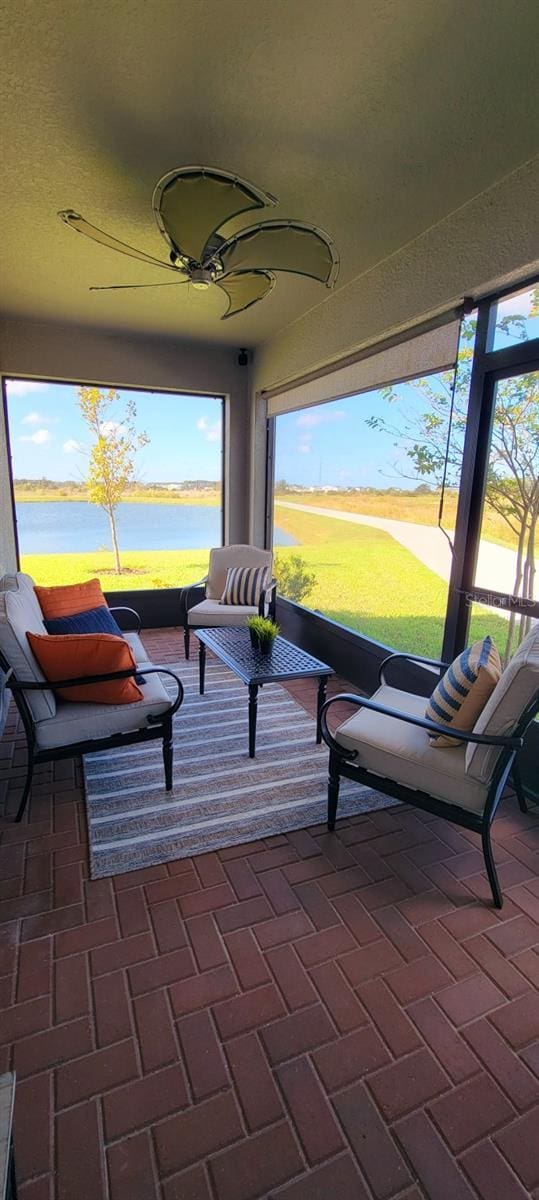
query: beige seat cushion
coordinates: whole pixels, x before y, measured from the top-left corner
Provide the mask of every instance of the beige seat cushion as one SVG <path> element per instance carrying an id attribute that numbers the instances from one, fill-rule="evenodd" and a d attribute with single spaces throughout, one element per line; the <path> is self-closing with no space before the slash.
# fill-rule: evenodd
<path id="1" fill-rule="evenodd" d="M 506 667 L 501 678 L 481 714 L 474 728 L 474 732 L 495 735 L 510 735 L 520 717 L 539 689 L 539 620 L 534 625 Z M 494 747 L 486 747 L 469 744 L 466 754 L 466 768 L 470 776 L 478 780 L 485 781 L 491 777 L 500 751 Z"/>
<path id="2" fill-rule="evenodd" d="M 32 653 L 27 638 L 27 632 L 42 635 L 47 634 L 41 610 L 30 577 L 21 573 L 6 575 L 0 581 L 0 651 L 20 682 L 44 682 L 45 678 Z M 39 720 L 54 716 L 56 712 L 56 701 L 52 690 L 47 689 L 41 692 L 25 692 L 26 699 L 34 719 Z"/>
<path id="3" fill-rule="evenodd" d="M 56 715 L 36 723 L 35 729 L 37 748 L 44 750 L 89 740 L 109 737 L 117 733 L 131 732 L 147 726 L 147 717 L 161 715 L 170 706 L 170 699 L 159 676 L 151 674 L 140 688 L 144 699 L 131 704 L 117 705 L 107 705 L 58 701 Z"/>
<path id="4" fill-rule="evenodd" d="M 427 731 L 397 719 L 363 708 L 339 726 L 335 736 L 337 741 L 346 748 L 358 751 L 357 764 L 376 774 L 476 813 L 482 812 L 486 801 L 487 787 L 466 775 L 465 766 L 465 747 L 460 745 L 455 749 L 431 747 Z M 385 685 L 377 690 L 372 699 L 388 707 L 424 718 L 425 698 Z"/>
<path id="5" fill-rule="evenodd" d="M 210 600 L 220 600 L 225 588 L 228 569 L 232 567 L 268 567 L 268 581 L 271 576 L 272 562 L 272 552 L 254 546 L 243 544 L 235 544 L 212 549 L 210 553 L 208 576 L 206 587 L 206 598 Z"/>
<path id="6" fill-rule="evenodd" d="M 257 614 L 259 609 L 255 606 L 247 606 L 225 605 L 216 600 L 207 599 L 188 610 L 188 625 L 193 626 L 206 627 L 229 626 L 238 626 L 245 625 L 248 618 Z"/>

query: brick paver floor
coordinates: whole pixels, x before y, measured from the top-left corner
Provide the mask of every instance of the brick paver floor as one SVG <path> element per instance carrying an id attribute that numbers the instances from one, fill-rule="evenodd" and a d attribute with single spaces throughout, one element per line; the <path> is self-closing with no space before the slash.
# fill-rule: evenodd
<path id="1" fill-rule="evenodd" d="M 524 817 L 509 799 L 496 823 L 496 853 L 506 902 L 501 914 L 492 908 L 475 835 L 402 807 L 340 822 L 335 836 L 318 827 L 97 882 L 88 879 L 84 814 L 78 769 L 71 761 L 39 770 L 28 820 L 18 827 L 9 822 L 19 796 L 25 750 L 12 725 L 1 745 L 0 800 L 5 806 L 0 857 L 0 1070 L 17 1069 L 15 1141 L 21 1200 L 422 1200 L 521 1200 L 539 1197 L 539 824 L 536 809 Z M 180 658 L 181 637 L 176 630 L 144 635 L 150 652 L 162 662 Z M 306 686 L 297 694 L 311 706 L 314 698 Z"/>

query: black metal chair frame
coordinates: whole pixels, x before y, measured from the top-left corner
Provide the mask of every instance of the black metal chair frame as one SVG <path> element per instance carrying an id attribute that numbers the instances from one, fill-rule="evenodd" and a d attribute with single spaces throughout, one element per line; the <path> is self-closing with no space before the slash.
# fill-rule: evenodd
<path id="1" fill-rule="evenodd" d="M 322 735 L 330 750 L 328 784 L 328 830 L 335 830 L 341 776 L 365 784 L 398 800 L 446 819 L 455 824 L 472 830 L 481 836 L 485 864 L 495 907 L 502 908 L 503 899 L 492 852 L 491 826 L 507 782 L 511 775 L 521 812 L 528 812 L 516 756 L 522 746 L 526 729 L 539 711 L 539 689 L 515 724 L 511 736 L 482 735 L 455 729 L 390 708 L 372 699 L 345 693 L 332 696 L 324 705 L 321 712 L 321 725 Z M 370 771 L 357 762 L 358 750 L 351 751 L 336 741 L 327 726 L 327 714 L 333 704 L 344 701 L 417 726 L 439 736 L 442 734 L 458 741 L 501 748 L 488 791 L 483 813 L 475 813 Z M 385 673 L 387 665 L 399 659 L 439 668 L 440 672 L 450 664 L 409 654 L 399 653 L 388 656 L 380 666 L 379 685 L 386 684 Z"/>
<path id="2" fill-rule="evenodd" d="M 153 665 L 142 669 L 145 677 L 151 674 L 169 675 L 177 685 L 177 695 L 165 712 L 156 716 L 145 716 L 149 726 L 133 731 L 128 731 L 48 749 L 37 749 L 35 733 L 35 719 L 28 704 L 25 692 L 47 691 L 134 677 L 140 674 L 140 666 L 114 672 L 55 681 L 27 682 L 18 680 L 11 666 L 0 651 L 0 667 L 6 674 L 5 685 L 12 693 L 20 715 L 26 735 L 28 756 L 26 777 L 22 795 L 15 821 L 20 823 L 31 791 L 34 768 L 44 763 L 151 740 L 162 739 L 166 791 L 172 790 L 173 766 L 173 742 L 172 719 L 181 706 L 184 695 L 184 688 L 179 678 L 168 668 Z M 140 628 L 140 619 L 134 610 L 115 608 L 112 612 L 124 611 L 134 615 L 138 623 L 137 633 Z"/>
<path id="3" fill-rule="evenodd" d="M 183 626 L 185 655 L 186 659 L 190 659 L 190 632 L 196 630 L 194 626 L 189 626 L 188 617 L 189 610 L 205 598 L 205 586 L 208 579 L 207 575 L 202 579 L 183 588 L 181 598 L 181 622 Z M 266 603 L 268 607 L 268 616 L 275 621 L 276 604 L 277 580 L 273 577 L 271 581 L 261 592 L 258 607 L 258 614 L 264 616 L 266 612 Z M 204 626 L 197 626 L 196 628 L 204 628 Z"/>

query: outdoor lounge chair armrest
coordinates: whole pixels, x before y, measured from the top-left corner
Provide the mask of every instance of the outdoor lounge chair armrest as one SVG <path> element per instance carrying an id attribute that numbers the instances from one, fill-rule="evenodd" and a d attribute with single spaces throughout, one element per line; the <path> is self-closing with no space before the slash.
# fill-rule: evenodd
<path id="1" fill-rule="evenodd" d="M 167 668 L 154 665 L 150 667 L 144 667 L 143 672 L 144 678 L 150 674 L 167 675 L 171 677 L 177 686 L 177 695 L 166 714 L 167 717 L 172 717 L 178 710 L 183 702 L 184 694 L 184 688 L 182 682 L 174 672 Z M 148 715 L 147 719 L 149 723 L 157 723 L 162 720 L 162 716 L 153 717 Z"/>
<path id="2" fill-rule="evenodd" d="M 110 612 L 114 614 L 121 613 L 127 613 L 135 618 L 135 627 L 134 631 L 138 634 L 140 633 L 141 625 L 141 619 L 139 613 L 135 610 L 129 607 L 123 606 L 114 606 L 109 609 Z"/>
<path id="3" fill-rule="evenodd" d="M 273 577 L 269 584 L 261 591 L 258 608 L 259 615 L 265 616 L 266 602 L 268 605 L 268 609 L 270 616 L 275 610 L 275 602 L 277 586 L 277 580 Z"/>
<path id="4" fill-rule="evenodd" d="M 140 674 L 140 666 L 118 671 L 72 679 L 39 682 L 33 681 L 13 681 L 7 677 L 6 686 L 13 692 L 29 690 L 33 691 L 57 689 L 111 681 L 132 677 Z M 174 672 L 165 667 L 153 666 L 144 668 L 143 673 L 144 678 L 150 674 L 168 675 L 174 680 L 177 686 L 177 694 L 166 714 L 172 717 L 181 705 L 184 695 L 184 690 L 182 682 Z M 161 717 L 152 718 L 148 717 L 149 721 L 159 721 Z"/>
<path id="5" fill-rule="evenodd" d="M 425 729 L 436 736 L 447 736 L 457 741 L 463 741 L 482 745 L 497 746 L 504 749 L 519 750 L 523 744 L 523 737 L 506 737 L 499 735 L 476 734 L 472 731 L 457 730 L 445 725 L 440 725 L 425 718 L 421 718 L 386 706 L 374 700 L 354 694 L 343 693 L 333 696 L 325 702 L 321 710 L 320 719 L 322 736 L 332 751 L 347 759 L 357 757 L 357 751 L 349 751 L 334 739 L 327 726 L 327 712 L 330 706 L 337 702 L 349 702 L 359 707 L 364 707 L 379 713 Z"/>
<path id="6" fill-rule="evenodd" d="M 446 669 L 451 665 L 449 663 L 403 652 L 397 652 L 389 654 L 382 662 L 379 669 L 379 681 L 380 685 L 386 684 L 385 669 L 388 664 L 398 659 L 402 659 L 420 664 L 426 666 L 433 666 Z"/>
<path id="7" fill-rule="evenodd" d="M 23 692 L 28 691 L 53 690 L 59 688 L 65 688 L 110 681 L 132 677 L 140 673 L 140 665 L 118 671 L 81 677 L 56 680 L 52 681 L 48 680 L 42 682 L 34 681 L 15 681 L 9 680 L 5 685 L 13 692 L 19 691 Z M 148 673 L 145 667 L 144 674 Z"/>
<path id="8" fill-rule="evenodd" d="M 195 604 L 199 602 L 199 598 L 194 593 L 191 597 L 191 594 L 205 587 L 208 580 L 208 574 L 200 580 L 188 585 L 184 586 L 181 591 L 180 601 L 184 619 L 186 619 L 188 610 Z"/>

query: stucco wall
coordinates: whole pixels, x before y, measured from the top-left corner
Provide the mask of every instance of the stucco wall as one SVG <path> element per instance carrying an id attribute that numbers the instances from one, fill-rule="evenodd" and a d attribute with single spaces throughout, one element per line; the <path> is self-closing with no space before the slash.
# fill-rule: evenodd
<path id="1" fill-rule="evenodd" d="M 231 348 L 183 343 L 174 339 L 155 339 L 114 335 L 82 328 L 5 319 L 0 322 L 0 373 L 7 375 L 25 375 L 69 381 L 102 383 L 111 385 L 223 394 L 227 396 L 227 440 L 225 448 L 226 478 L 234 482 L 227 490 L 226 513 L 226 539 L 232 541 L 242 541 L 248 538 L 248 508 L 247 495 L 248 465 L 248 390 L 246 369 L 237 365 L 237 352 Z M 15 561 L 15 547 L 12 527 L 5 431 L 0 417 L 0 571 L 13 569 Z"/>
<path id="2" fill-rule="evenodd" d="M 399 331 L 471 295 L 476 297 L 539 270 L 539 243 L 537 217 L 539 206 L 539 156 L 472 200 L 383 261 L 336 292 L 327 294 L 320 304 L 256 349 L 252 373 L 250 456 L 251 480 L 260 478 L 265 444 L 263 433 L 265 406 L 260 400 L 260 391 L 295 379 Z M 253 485 L 252 537 L 263 537 L 263 494 Z M 398 205 L 398 188 L 393 201 Z"/>

